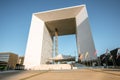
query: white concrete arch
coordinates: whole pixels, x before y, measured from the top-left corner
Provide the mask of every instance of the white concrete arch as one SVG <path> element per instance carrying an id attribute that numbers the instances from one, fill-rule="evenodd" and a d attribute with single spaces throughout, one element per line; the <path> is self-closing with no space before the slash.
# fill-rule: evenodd
<path id="1" fill-rule="evenodd" d="M 35 13 L 32 15 L 32 19 L 30 28 L 28 40 L 25 55 L 25 59 L 24 64 L 26 69 L 30 69 L 34 66 L 40 66 L 41 64 L 45 64 L 48 59 L 52 57 L 52 49 L 53 43 L 52 38 L 54 35 L 54 31 L 56 27 L 58 30 L 58 35 L 61 35 L 76 34 L 77 47 L 78 53 L 79 54 L 83 54 L 85 57 L 85 53 L 88 52 L 89 54 L 88 58 L 87 59 L 83 58 L 82 57 L 82 61 L 90 59 L 95 59 L 96 57 L 94 55 L 95 49 L 93 40 L 92 36 L 88 19 L 88 15 L 87 13 L 86 6 L 84 5 L 78 5 L 80 6 L 76 6 L 65 8 L 54 10 L 47 11 L 43 12 Z"/>

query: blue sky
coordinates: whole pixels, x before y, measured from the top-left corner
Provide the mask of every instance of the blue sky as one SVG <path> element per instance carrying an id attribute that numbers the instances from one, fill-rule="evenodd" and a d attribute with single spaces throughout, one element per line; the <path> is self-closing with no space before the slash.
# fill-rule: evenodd
<path id="1" fill-rule="evenodd" d="M 110 50 L 114 49 L 115 48 L 120 47 L 120 4 L 120 0 L 0 0 L 0 52 L 13 52 L 20 55 L 24 55 L 26 47 L 29 30 L 31 21 L 32 13 L 44 11 L 61 8 L 79 5 L 84 4 L 86 4 L 87 9 L 89 17 L 89 21 L 91 26 L 91 29 L 95 45 L 97 52 L 98 50 L 98 55 L 103 54 L 107 48 Z M 73 35 L 69 35 L 71 36 L 65 36 L 59 37 L 59 53 L 65 54 L 69 54 L 73 55 L 76 53 L 76 49 L 75 36 Z"/>

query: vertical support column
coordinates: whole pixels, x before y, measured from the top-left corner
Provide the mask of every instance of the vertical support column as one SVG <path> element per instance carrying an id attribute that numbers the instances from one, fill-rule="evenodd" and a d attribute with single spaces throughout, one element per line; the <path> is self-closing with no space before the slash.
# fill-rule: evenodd
<path id="1" fill-rule="evenodd" d="M 38 70 L 37 69 L 39 70 L 39 66 L 42 64 L 47 64 L 45 63 L 49 60 L 48 59 L 52 57 L 52 46 L 53 42 L 52 44 L 52 39 L 50 34 L 45 24 L 45 22 L 40 19 L 33 14 L 30 28 L 28 40 L 26 48 L 25 57 L 24 63 L 25 67 L 25 69 L 30 70 L 28 69 L 34 70 L 34 69 Z"/>
<path id="2" fill-rule="evenodd" d="M 32 71 L 33 67 L 34 66 L 39 66 L 41 62 L 42 47 L 43 43 L 43 38 L 44 28 L 45 26 L 44 21 L 43 21 L 38 18 L 33 14 L 30 28 L 28 39 L 26 48 L 25 57 L 24 63 L 25 67 L 25 69 L 29 70 L 30 68 Z"/>
<path id="3" fill-rule="evenodd" d="M 77 44 L 79 53 L 84 55 L 84 58 L 83 56 L 82 61 L 90 60 L 98 58 L 94 56 L 95 48 L 93 40 L 92 35 L 90 28 L 89 21 L 88 20 L 88 16 L 87 11 L 85 6 L 83 9 L 82 7 L 82 9 L 79 13 L 78 15 L 77 13 L 76 20 L 76 29 L 77 33 L 76 31 L 77 39 Z M 88 53 L 88 56 L 85 58 L 86 53 Z"/>

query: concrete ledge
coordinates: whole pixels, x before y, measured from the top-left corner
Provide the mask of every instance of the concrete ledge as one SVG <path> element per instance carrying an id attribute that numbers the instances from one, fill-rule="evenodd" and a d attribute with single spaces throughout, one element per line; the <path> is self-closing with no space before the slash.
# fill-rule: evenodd
<path id="1" fill-rule="evenodd" d="M 71 65 L 69 64 L 52 64 L 46 65 L 48 64 L 43 64 L 39 66 L 34 66 L 29 70 L 70 70 L 71 69 Z"/>

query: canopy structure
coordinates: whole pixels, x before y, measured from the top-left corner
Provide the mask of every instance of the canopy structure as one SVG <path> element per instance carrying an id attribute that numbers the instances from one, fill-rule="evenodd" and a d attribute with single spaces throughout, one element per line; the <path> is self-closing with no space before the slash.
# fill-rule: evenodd
<path id="1" fill-rule="evenodd" d="M 68 55 L 64 55 L 60 54 L 52 58 L 49 58 L 49 60 L 58 61 L 75 61 L 75 57 Z"/>

